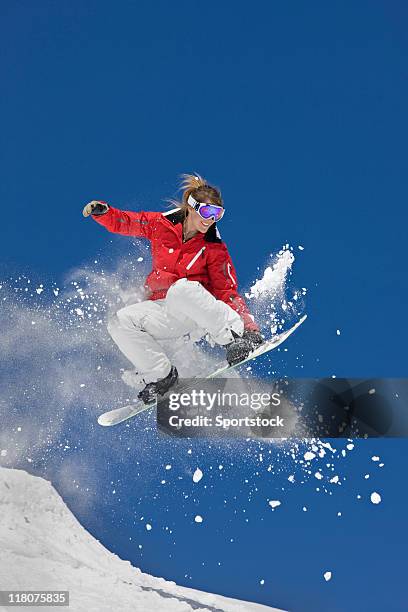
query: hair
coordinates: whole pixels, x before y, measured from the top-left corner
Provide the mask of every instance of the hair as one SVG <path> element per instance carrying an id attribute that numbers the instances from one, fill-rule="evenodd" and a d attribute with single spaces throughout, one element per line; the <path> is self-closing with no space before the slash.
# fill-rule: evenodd
<path id="1" fill-rule="evenodd" d="M 197 201 L 209 203 L 220 206 L 223 206 L 223 202 L 221 192 L 218 188 L 207 183 L 207 182 L 203 177 L 196 173 L 197 174 L 182 174 L 180 188 L 183 192 L 181 200 L 170 199 L 171 205 L 175 205 L 187 215 L 189 208 L 188 199 L 191 194 Z"/>

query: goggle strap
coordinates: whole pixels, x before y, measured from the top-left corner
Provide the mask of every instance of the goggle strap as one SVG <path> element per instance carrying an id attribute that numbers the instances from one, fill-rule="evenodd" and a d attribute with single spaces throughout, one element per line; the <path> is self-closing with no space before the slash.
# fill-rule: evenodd
<path id="1" fill-rule="evenodd" d="M 190 194 L 188 198 L 187 202 L 194 210 L 198 211 L 200 204 L 200 202 L 199 202 Z"/>

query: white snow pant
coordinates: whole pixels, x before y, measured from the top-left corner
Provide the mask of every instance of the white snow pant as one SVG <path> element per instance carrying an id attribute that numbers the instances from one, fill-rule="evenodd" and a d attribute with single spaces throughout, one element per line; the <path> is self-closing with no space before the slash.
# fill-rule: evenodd
<path id="1" fill-rule="evenodd" d="M 216 344 L 225 345 L 233 341 L 234 337 L 231 330 L 241 336 L 244 330 L 244 324 L 239 314 L 224 302 L 215 298 L 198 282 L 182 278 L 175 282 L 169 289 L 165 299 L 137 303 L 120 309 L 108 324 L 108 330 L 112 338 L 122 352 L 129 360 L 146 383 L 154 382 L 167 376 L 171 369 L 171 364 L 159 341 L 176 338 L 190 334 L 197 340 L 208 332 Z"/>

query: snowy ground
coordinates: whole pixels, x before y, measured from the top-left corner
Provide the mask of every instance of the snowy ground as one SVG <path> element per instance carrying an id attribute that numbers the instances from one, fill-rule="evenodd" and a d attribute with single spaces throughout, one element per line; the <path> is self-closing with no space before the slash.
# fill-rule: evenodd
<path id="1" fill-rule="evenodd" d="M 68 590 L 70 594 L 70 608 L 52 607 L 43 608 L 33 607 L 29 609 L 63 610 L 68 609 L 72 612 L 155 612 L 163 610 L 171 612 L 207 611 L 216 612 L 259 612 L 274 609 L 262 605 L 231 599 L 178 586 L 173 583 L 143 573 L 107 550 L 80 525 L 49 482 L 20 470 L 0 468 L 0 590 Z M 27 608 L 13 607 L 0 610 L 22 610 Z"/>

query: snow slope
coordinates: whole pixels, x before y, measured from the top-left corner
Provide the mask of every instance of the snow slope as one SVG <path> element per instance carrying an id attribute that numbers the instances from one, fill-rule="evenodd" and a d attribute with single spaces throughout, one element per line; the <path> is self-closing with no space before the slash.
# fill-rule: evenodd
<path id="1" fill-rule="evenodd" d="M 70 590 L 70 607 L 30 607 L 29 610 L 68 610 L 75 612 L 154 612 L 164 610 L 170 612 L 208 611 L 213 612 L 260 612 L 273 609 L 266 606 L 227 598 L 178 586 L 173 583 L 143 573 L 107 550 L 81 526 L 49 482 L 20 470 L 0 468 L 0 590 Z M 0 607 L 0 611 L 28 609 L 23 607 L 4 608 Z"/>

